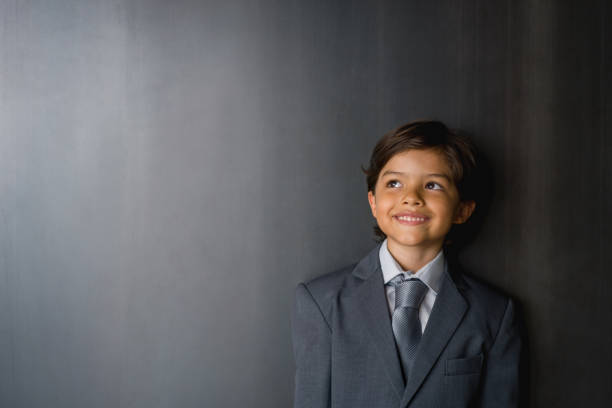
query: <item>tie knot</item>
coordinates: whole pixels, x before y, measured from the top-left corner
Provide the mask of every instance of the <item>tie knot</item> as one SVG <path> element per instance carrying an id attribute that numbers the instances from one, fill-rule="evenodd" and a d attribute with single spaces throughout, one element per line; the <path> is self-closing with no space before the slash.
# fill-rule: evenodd
<path id="1" fill-rule="evenodd" d="M 428 288 L 420 279 L 414 279 L 404 280 L 403 275 L 398 275 L 389 282 L 395 287 L 395 308 L 404 307 L 414 308 L 418 309 L 426 294 Z"/>

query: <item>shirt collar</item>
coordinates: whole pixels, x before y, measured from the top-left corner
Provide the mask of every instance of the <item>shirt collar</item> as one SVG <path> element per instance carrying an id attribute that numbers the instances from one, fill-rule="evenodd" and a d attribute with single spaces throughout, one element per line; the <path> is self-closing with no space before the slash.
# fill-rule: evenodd
<path id="1" fill-rule="evenodd" d="M 442 250 L 429 262 L 413 274 L 409 271 L 405 271 L 393 257 L 389 251 L 387 245 L 387 240 L 386 238 L 380 246 L 379 255 L 384 282 L 386 284 L 393 278 L 402 272 L 407 277 L 417 278 L 424 282 L 436 295 L 439 291 L 443 273 L 445 268 L 445 257 Z"/>

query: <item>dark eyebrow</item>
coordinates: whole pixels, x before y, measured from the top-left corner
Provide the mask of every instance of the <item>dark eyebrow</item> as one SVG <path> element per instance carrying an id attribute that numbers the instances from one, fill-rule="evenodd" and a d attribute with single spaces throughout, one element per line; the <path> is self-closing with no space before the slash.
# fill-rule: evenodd
<path id="1" fill-rule="evenodd" d="M 395 171 L 387 170 L 387 171 L 383 173 L 381 177 L 383 177 L 387 175 L 395 175 L 393 174 L 399 175 L 403 175 L 406 173 Z"/>
<path id="2" fill-rule="evenodd" d="M 446 174 L 442 174 L 432 173 L 433 174 L 429 174 L 426 176 L 433 177 L 443 178 L 445 179 L 450 182 L 451 182 L 451 178 L 447 175 Z"/>
<path id="3" fill-rule="evenodd" d="M 452 181 L 451 177 L 445 174 L 435 173 L 431 173 L 426 175 L 426 177 L 434 177 L 443 178 L 450 182 Z M 387 175 L 405 175 L 406 173 L 395 171 L 388 170 L 383 173 L 381 177 L 383 177 Z"/>

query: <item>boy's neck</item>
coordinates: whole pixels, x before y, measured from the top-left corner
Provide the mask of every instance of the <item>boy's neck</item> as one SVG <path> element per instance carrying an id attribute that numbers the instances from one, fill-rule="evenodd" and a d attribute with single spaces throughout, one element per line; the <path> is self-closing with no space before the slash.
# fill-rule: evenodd
<path id="1" fill-rule="evenodd" d="M 415 273 L 433 259 L 439 252 L 442 247 L 442 244 L 432 246 L 427 248 L 417 247 L 406 247 L 397 245 L 392 241 L 387 240 L 387 245 L 389 252 L 402 268 L 403 270 Z"/>

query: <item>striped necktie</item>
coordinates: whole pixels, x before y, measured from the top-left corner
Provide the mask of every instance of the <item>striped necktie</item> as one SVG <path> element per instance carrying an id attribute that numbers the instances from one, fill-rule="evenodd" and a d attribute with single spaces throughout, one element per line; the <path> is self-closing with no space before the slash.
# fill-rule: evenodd
<path id="1" fill-rule="evenodd" d="M 421 324 L 419 317 L 419 311 L 420 305 L 426 295 L 428 288 L 420 279 L 413 279 L 405 280 L 403 274 L 399 274 L 388 283 L 395 287 L 395 308 L 392 317 L 392 326 L 398 349 L 400 354 L 405 381 L 408 381 L 410 371 L 422 333 Z"/>

